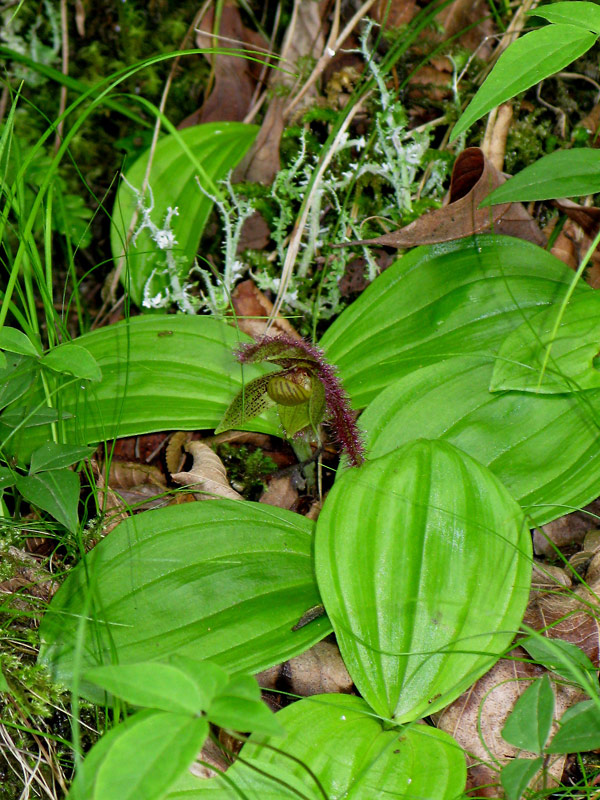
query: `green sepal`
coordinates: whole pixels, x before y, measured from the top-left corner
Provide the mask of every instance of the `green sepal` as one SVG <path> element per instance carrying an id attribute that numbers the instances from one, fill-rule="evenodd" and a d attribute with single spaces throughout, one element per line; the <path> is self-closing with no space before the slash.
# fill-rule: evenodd
<path id="1" fill-rule="evenodd" d="M 287 438 L 291 438 L 296 434 L 310 425 L 309 410 L 309 403 L 307 402 L 294 406 L 284 406 L 277 403 L 277 409 L 280 421 Z"/>
<path id="2" fill-rule="evenodd" d="M 216 429 L 215 434 L 240 427 L 276 403 L 267 395 L 267 387 L 273 375 L 267 374 L 254 379 L 246 384 L 230 404 Z"/>

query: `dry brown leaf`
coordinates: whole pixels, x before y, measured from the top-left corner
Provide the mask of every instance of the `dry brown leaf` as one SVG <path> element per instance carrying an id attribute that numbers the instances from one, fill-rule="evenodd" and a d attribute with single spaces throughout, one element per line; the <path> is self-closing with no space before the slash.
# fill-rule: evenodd
<path id="1" fill-rule="evenodd" d="M 297 488 L 293 484 L 291 475 L 280 476 L 269 479 L 267 488 L 260 498 L 259 502 L 290 510 L 296 505 L 299 496 Z"/>
<path id="2" fill-rule="evenodd" d="M 573 592 L 545 593 L 532 593 L 523 620 L 524 624 L 536 630 L 541 631 L 549 638 L 561 639 L 575 645 L 585 652 L 588 657 L 596 667 L 600 667 L 600 627 L 598 621 L 600 606 L 597 596 L 581 584 Z"/>
<path id="3" fill-rule="evenodd" d="M 445 28 L 445 39 L 453 36 L 461 31 L 465 31 L 458 37 L 458 43 L 469 52 L 476 52 L 478 58 L 486 62 L 494 47 L 494 24 L 490 15 L 487 0 L 455 0 L 437 14 L 437 19 Z"/>
<path id="4" fill-rule="evenodd" d="M 303 696 L 310 696 L 322 693 L 350 693 L 353 688 L 353 682 L 344 664 L 337 645 L 331 642 L 321 641 L 300 655 L 284 663 L 282 667 L 281 677 L 285 678 L 294 693 Z"/>
<path id="5" fill-rule="evenodd" d="M 249 152 L 235 170 L 233 177 L 234 182 L 248 181 L 270 185 L 280 168 L 279 146 L 284 127 L 283 109 L 285 100 L 275 95 L 270 103 L 256 138 Z M 248 237 L 245 224 L 242 236 Z M 245 247 L 252 247 L 248 243 Z"/>
<path id="6" fill-rule="evenodd" d="M 530 681 L 544 674 L 545 670 L 537 665 L 509 659 L 501 659 L 492 669 L 481 678 L 466 692 L 437 716 L 437 726 L 453 736 L 466 751 L 469 768 L 467 786 L 468 790 L 485 787 L 476 791 L 476 796 L 498 798 L 503 796 L 499 783 L 498 768 L 493 766 L 492 757 L 504 764 L 518 754 L 527 757 L 527 753 L 520 752 L 501 737 L 501 730 L 516 701 L 529 685 Z M 562 684 L 553 684 L 556 700 L 555 719 L 559 719 L 567 708 L 584 698 L 580 692 Z M 560 782 L 566 756 L 560 755 L 553 758 L 548 767 L 549 774 L 556 783 Z M 517 648 L 512 652 L 516 658 L 529 659 L 524 650 Z"/>
<path id="7" fill-rule="evenodd" d="M 202 108 L 197 121 L 202 123 L 217 121 L 243 121 L 249 111 L 257 82 L 256 65 L 253 61 L 237 56 L 216 55 L 212 57 L 209 53 L 208 60 L 214 59 L 214 86 Z M 214 15 L 213 9 L 204 17 L 198 30 L 197 45 L 201 48 L 239 49 L 264 50 L 267 44 L 260 35 L 245 26 L 242 22 L 239 10 L 235 4 L 229 2 L 223 5 L 217 38 L 212 35 Z"/>
<path id="8" fill-rule="evenodd" d="M 188 442 L 186 449 L 193 457 L 193 465 L 189 471 L 172 474 L 173 481 L 181 485 L 198 487 L 198 493 L 194 493 L 197 500 L 208 500 L 222 498 L 237 500 L 243 500 L 242 496 L 229 486 L 225 468 L 220 458 L 206 445 L 198 441 Z"/>
<path id="9" fill-rule="evenodd" d="M 391 233 L 371 239 L 348 242 L 341 246 L 357 244 L 378 245 L 403 248 L 449 241 L 491 229 L 496 232 L 519 237 L 540 244 L 545 244 L 545 238 L 524 207 L 517 203 L 504 203 L 487 208 L 479 209 L 479 204 L 490 192 L 505 181 L 503 174 L 498 171 L 484 155 L 481 149 L 473 147 L 462 152 L 455 162 L 447 205 L 425 214 L 407 226 Z"/>
<path id="10" fill-rule="evenodd" d="M 207 738 L 197 759 L 190 768 L 190 772 L 197 777 L 203 779 L 213 778 L 227 769 L 229 764 L 222 751 L 216 743 L 211 739 Z"/>
<path id="11" fill-rule="evenodd" d="M 34 610 L 28 601 L 28 597 L 38 599 L 48 603 L 60 585 L 47 570 L 42 567 L 36 558 L 30 554 L 13 546 L 7 546 L 3 545 L 0 549 L 0 563 L 5 566 L 10 565 L 11 577 L 0 582 L 0 595 L 14 595 L 12 602 L 13 607 L 26 612 Z"/>
<path id="12" fill-rule="evenodd" d="M 369 13 L 374 20 L 388 28 L 398 28 L 410 22 L 416 14 L 418 10 L 416 0 L 377 0 Z"/>
<path id="13" fill-rule="evenodd" d="M 568 514 L 542 526 L 541 530 L 535 530 L 533 540 L 534 550 L 537 555 L 555 556 L 557 547 L 559 548 L 582 542 L 587 532 L 594 527 L 592 514 L 600 514 L 600 501 L 596 500 L 582 510 Z"/>
<path id="14" fill-rule="evenodd" d="M 266 333 L 267 320 L 273 308 L 273 304 L 258 288 L 252 280 L 247 280 L 238 284 L 232 294 L 232 304 L 235 311 L 239 328 L 254 338 L 258 338 Z M 301 337 L 284 317 L 278 314 L 272 326 L 273 334 L 285 333 L 299 339 Z"/>

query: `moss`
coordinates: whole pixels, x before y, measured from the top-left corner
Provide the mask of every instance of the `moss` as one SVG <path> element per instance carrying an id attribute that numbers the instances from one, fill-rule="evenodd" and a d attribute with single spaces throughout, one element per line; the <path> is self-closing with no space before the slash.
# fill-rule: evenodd
<path id="1" fill-rule="evenodd" d="M 278 468 L 270 457 L 264 455 L 260 449 L 253 450 L 245 445 L 235 445 L 228 443 L 217 446 L 217 452 L 226 467 L 229 480 L 236 490 L 242 494 L 246 499 L 257 500 L 266 487 L 266 478 Z"/>

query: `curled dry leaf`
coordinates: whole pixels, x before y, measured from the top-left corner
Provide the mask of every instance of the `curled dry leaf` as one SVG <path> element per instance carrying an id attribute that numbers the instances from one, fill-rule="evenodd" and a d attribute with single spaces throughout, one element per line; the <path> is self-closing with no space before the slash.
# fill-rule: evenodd
<path id="1" fill-rule="evenodd" d="M 600 627 L 598 621 L 600 606 L 598 595 L 600 587 L 597 583 L 593 584 L 588 581 L 589 589 L 581 584 L 574 591 L 567 593 L 533 593 L 524 616 L 523 623 L 536 630 L 543 631 L 545 636 L 564 640 L 579 647 L 588 657 L 596 667 L 600 667 Z"/>
<path id="2" fill-rule="evenodd" d="M 472 147 L 463 151 L 455 162 L 447 204 L 422 216 L 403 228 L 373 239 L 351 241 L 338 246 L 365 244 L 403 248 L 449 241 L 491 229 L 495 232 L 528 240 L 543 246 L 546 239 L 521 203 L 506 203 L 479 209 L 479 205 L 490 192 L 505 181 L 504 175 L 498 171 L 485 156 L 480 148 Z"/>
<path id="3" fill-rule="evenodd" d="M 243 500 L 242 496 L 229 486 L 225 468 L 220 458 L 206 445 L 198 441 L 193 441 L 188 443 L 186 450 L 193 456 L 193 464 L 189 471 L 172 474 L 173 481 L 184 486 L 196 486 L 199 492 L 194 494 L 197 500 L 208 500 L 222 497 L 234 500 Z"/>
<path id="4" fill-rule="evenodd" d="M 521 752 L 502 738 L 501 731 L 517 700 L 534 679 L 542 676 L 546 671 L 538 665 L 510 659 L 501 659 L 492 669 L 481 678 L 465 693 L 440 713 L 437 719 L 437 727 L 451 734 L 466 752 L 469 766 L 467 786 L 478 797 L 503 797 L 500 786 L 498 767 L 493 765 L 492 758 L 497 759 L 503 765 L 518 754 L 525 757 L 534 755 Z M 556 700 L 555 719 L 559 718 L 566 709 L 585 697 L 580 692 L 561 684 L 553 684 Z M 566 755 L 552 756 L 548 766 L 548 776 L 556 783 L 560 783 Z M 526 652 L 519 647 L 512 651 L 515 659 L 528 659 Z M 538 774 L 538 789 L 543 777 Z"/>
<path id="5" fill-rule="evenodd" d="M 186 446 L 191 439 L 191 433 L 183 431 L 177 431 L 171 435 L 165 449 L 165 463 L 169 476 L 180 471 L 185 461 L 186 456 L 184 451 Z"/>
<path id="6" fill-rule="evenodd" d="M 582 510 L 568 514 L 542 526 L 541 530 L 535 530 L 533 539 L 534 551 L 536 555 L 542 555 L 556 557 L 556 548 L 559 548 L 581 543 L 588 532 L 593 526 L 593 514 L 600 513 L 600 501 L 596 500 Z"/>

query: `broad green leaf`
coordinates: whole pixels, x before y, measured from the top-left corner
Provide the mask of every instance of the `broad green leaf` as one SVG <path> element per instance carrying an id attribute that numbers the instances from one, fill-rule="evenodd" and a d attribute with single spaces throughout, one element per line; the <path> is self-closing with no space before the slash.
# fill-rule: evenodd
<path id="1" fill-rule="evenodd" d="M 275 716 L 262 701 L 261 691 L 255 678 L 249 675 L 240 675 L 233 678 L 211 704 L 207 714 L 209 721 L 222 727 L 245 731 L 249 731 L 271 735 L 278 735 L 282 733 L 282 729 Z"/>
<path id="2" fill-rule="evenodd" d="M 597 702 L 590 700 L 578 703 L 567 710 L 562 716 L 559 729 L 546 749 L 547 753 L 569 753 L 589 751 L 600 748 L 600 709 Z"/>
<path id="3" fill-rule="evenodd" d="M 56 681 L 71 685 L 82 608 L 87 610 L 81 667 L 84 671 L 96 665 L 161 660 L 175 654 L 214 661 L 232 674 L 255 673 L 295 656 L 328 634 L 332 628 L 325 616 L 294 632 L 292 628 L 307 608 L 321 602 L 313 574 L 311 551 L 314 523 L 288 511 L 249 502 L 216 500 L 170 507 L 143 513 L 122 522 L 72 570 L 52 601 L 39 629 L 43 645 L 39 659 L 50 667 Z M 99 690 L 83 682 L 84 695 L 99 699 Z"/>
<path id="4" fill-rule="evenodd" d="M 531 571 L 531 538 L 521 510 L 498 479 L 489 470 L 458 449 L 442 441 L 419 440 L 344 473 L 335 483 L 317 521 L 315 548 L 316 573 L 323 603 L 333 626 L 344 661 L 362 696 L 379 715 L 401 722 L 415 720 L 445 707 L 495 663 L 518 630 L 528 597 Z"/>
<path id="5" fill-rule="evenodd" d="M 596 3 L 582 0 L 570 0 L 567 2 L 556 2 L 536 8 L 532 11 L 528 11 L 528 15 L 544 18 L 550 22 L 577 25 L 598 34 L 600 33 L 600 9 Z"/>
<path id="6" fill-rule="evenodd" d="M 0 351 L 0 370 L 4 370 L 7 366 L 8 364 L 7 359 L 5 353 Z"/>
<path id="7" fill-rule="evenodd" d="M 577 59 L 593 46 L 597 37 L 588 31 L 574 25 L 566 24 L 556 24 L 547 26 L 524 35 L 512 43 L 499 58 L 492 70 L 457 122 L 450 137 L 451 141 L 455 139 L 490 110 L 562 69 Z"/>
<path id="8" fill-rule="evenodd" d="M 532 779 L 543 765 L 543 757 L 539 757 L 535 759 L 522 759 L 516 758 L 512 760 L 502 768 L 501 775 L 501 782 L 505 792 L 507 800 L 519 800 Z"/>
<path id="9" fill-rule="evenodd" d="M 112 438 L 166 430 L 194 430 L 215 427 L 243 383 L 267 372 L 263 365 L 240 365 L 233 356 L 233 350 L 239 343 L 251 340 L 223 322 L 209 317 L 183 315 L 153 316 L 137 317 L 87 334 L 76 340 L 78 346 L 86 349 L 100 365 L 103 377 L 99 384 L 68 385 L 59 392 L 58 401 L 63 411 L 74 414 L 74 419 L 64 424 L 64 440 L 73 444 L 91 444 Z M 40 428 L 16 436 L 10 443 L 10 452 L 18 455 L 20 461 L 27 461 L 31 451 L 51 438 L 49 429 Z M 279 428 L 275 413 L 271 413 L 252 420 L 250 429 L 276 435 Z"/>
<path id="10" fill-rule="evenodd" d="M 101 381 L 102 373 L 94 356 L 84 347 L 79 344 L 69 342 L 57 346 L 44 355 L 41 363 L 56 372 L 69 374 L 79 378 L 96 382 Z"/>
<path id="11" fill-rule="evenodd" d="M 507 334 L 546 304 L 560 302 L 574 275 L 563 263 L 540 248 L 512 237 L 479 235 L 453 242 L 417 248 L 405 255 L 376 279 L 354 303 L 343 312 L 327 331 L 321 342 L 330 361 L 339 367 L 341 377 L 355 408 L 365 407 L 383 389 L 396 379 L 423 365 L 438 363 L 454 355 L 471 353 L 495 353 Z M 593 291 L 581 281 L 575 293 Z"/>
<path id="12" fill-rule="evenodd" d="M 65 526 L 71 533 L 75 533 L 78 526 L 78 506 L 80 490 L 79 476 L 70 469 L 60 469 L 50 470 L 38 474 L 18 477 L 16 481 L 16 486 L 18 490 L 29 503 L 47 512 L 55 519 Z"/>
<path id="13" fill-rule="evenodd" d="M 159 663 L 146 662 L 144 663 L 109 665 L 93 668 L 86 671 L 84 679 L 103 689 L 107 692 L 124 700 L 132 705 L 194 715 L 207 708 L 203 704 L 204 698 L 195 681 L 175 666 Z"/>
<path id="14" fill-rule="evenodd" d="M 370 405 L 358 421 L 366 434 L 367 449 L 373 459 L 420 437 L 441 438 L 457 446 L 487 466 L 504 484 L 538 526 L 563 515 L 567 509 L 582 507 L 597 497 L 600 478 L 600 452 L 596 444 L 600 417 L 600 392 L 594 391 L 540 396 L 530 392 L 489 393 L 494 360 L 476 356 L 451 358 L 442 364 L 425 367 L 395 382 Z"/>
<path id="15" fill-rule="evenodd" d="M 4 368 L 0 369 L 0 409 L 21 398 L 28 390 L 34 382 L 39 373 L 39 361 L 30 357 L 26 357 L 16 354 L 10 354 L 7 358 L 7 363 Z"/>
<path id="16" fill-rule="evenodd" d="M 464 752 L 450 736 L 434 728 L 422 725 L 391 729 L 376 718 L 367 704 L 359 698 L 345 695 L 327 694 L 304 699 L 285 708 L 276 715 L 286 733 L 280 737 L 252 736 L 242 749 L 241 756 L 250 766 L 237 762 L 222 776 L 207 780 L 201 780 L 189 774 L 181 778 L 167 796 L 167 800 L 199 800 L 206 795 L 219 800 L 285 800 L 300 797 L 315 800 L 342 798 L 346 800 L 380 800 L 388 796 L 408 800 L 456 800 L 464 790 L 466 775 Z"/>
<path id="17" fill-rule="evenodd" d="M 17 473 L 10 469 L 6 467 L 0 467 L 0 491 L 8 488 L 14 485 L 16 481 L 17 477 Z"/>
<path id="18" fill-rule="evenodd" d="M 205 661 L 176 654 L 169 657 L 169 663 L 175 666 L 191 678 L 194 682 L 198 690 L 201 691 L 203 698 L 202 702 L 204 706 L 208 707 L 215 696 L 221 692 L 229 682 L 229 677 L 226 671 L 217 665 L 209 661 Z"/>
<path id="19" fill-rule="evenodd" d="M 42 354 L 38 344 L 31 341 L 21 330 L 6 326 L 0 328 L 0 349 L 21 355 L 37 357 Z"/>
<path id="20" fill-rule="evenodd" d="M 537 753 L 542 753 L 552 725 L 555 701 L 553 692 L 548 675 L 534 681 L 517 700 L 502 730 L 502 736 L 505 740 L 519 749 Z"/>
<path id="21" fill-rule="evenodd" d="M 600 388 L 600 371 L 593 363 L 600 349 L 600 293 L 592 292 L 574 297 L 566 307 L 555 337 L 553 333 L 560 310 L 560 304 L 544 309 L 509 334 L 503 342 L 498 353 L 490 385 L 491 392 L 509 389 L 544 393 L 560 393 Z M 547 348 L 550 347 L 549 356 L 546 361 Z"/>
<path id="22" fill-rule="evenodd" d="M 484 206 L 514 202 L 524 202 L 594 194 L 600 191 L 600 152 L 591 148 L 578 148 L 570 150 L 559 150 L 543 157 L 523 170 L 490 193 L 480 205 Z"/>
<path id="23" fill-rule="evenodd" d="M 539 634 L 530 637 L 519 642 L 527 651 L 533 660 L 549 670 L 565 677 L 584 687 L 586 678 L 596 675 L 596 668 L 586 654 L 579 648 L 570 642 L 557 638 L 547 638 Z"/>
<path id="24" fill-rule="evenodd" d="M 61 444 L 54 442 L 48 442 L 32 453 L 30 471 L 32 474 L 45 470 L 56 469 L 69 466 L 93 454 L 93 448 Z"/>
<path id="25" fill-rule="evenodd" d="M 161 711 L 145 711 L 134 715 L 124 722 L 116 726 L 99 740 L 87 756 L 68 796 L 68 800 L 159 800 L 194 760 L 208 734 L 208 724 L 205 719 Z"/>
<path id="26" fill-rule="evenodd" d="M 160 139 L 154 153 L 148 183 L 152 195 L 146 194 L 146 207 L 152 205 L 151 220 L 161 230 L 169 207 L 178 208 L 179 214 L 171 219 L 171 226 L 176 242 L 172 252 L 178 263 L 178 277 L 181 282 L 185 279 L 196 255 L 201 236 L 214 202 L 200 190 L 196 181 L 197 175 L 205 190 L 214 197 L 215 183 L 226 176 L 241 160 L 252 144 L 258 130 L 257 126 L 234 122 L 221 122 L 193 126 Z M 123 270 L 123 282 L 137 306 L 143 303 L 145 289 L 148 296 L 153 297 L 169 285 L 165 250 L 161 250 L 151 236 L 149 229 L 145 227 L 128 247 L 126 261 L 127 269 Z M 125 172 L 125 180 L 119 186 L 112 217 L 111 245 L 114 262 L 119 264 L 133 214 L 138 204 L 138 198 L 133 190 L 141 191 L 147 168 L 148 154 L 144 153 Z M 138 227 L 143 222 L 138 213 Z"/>

